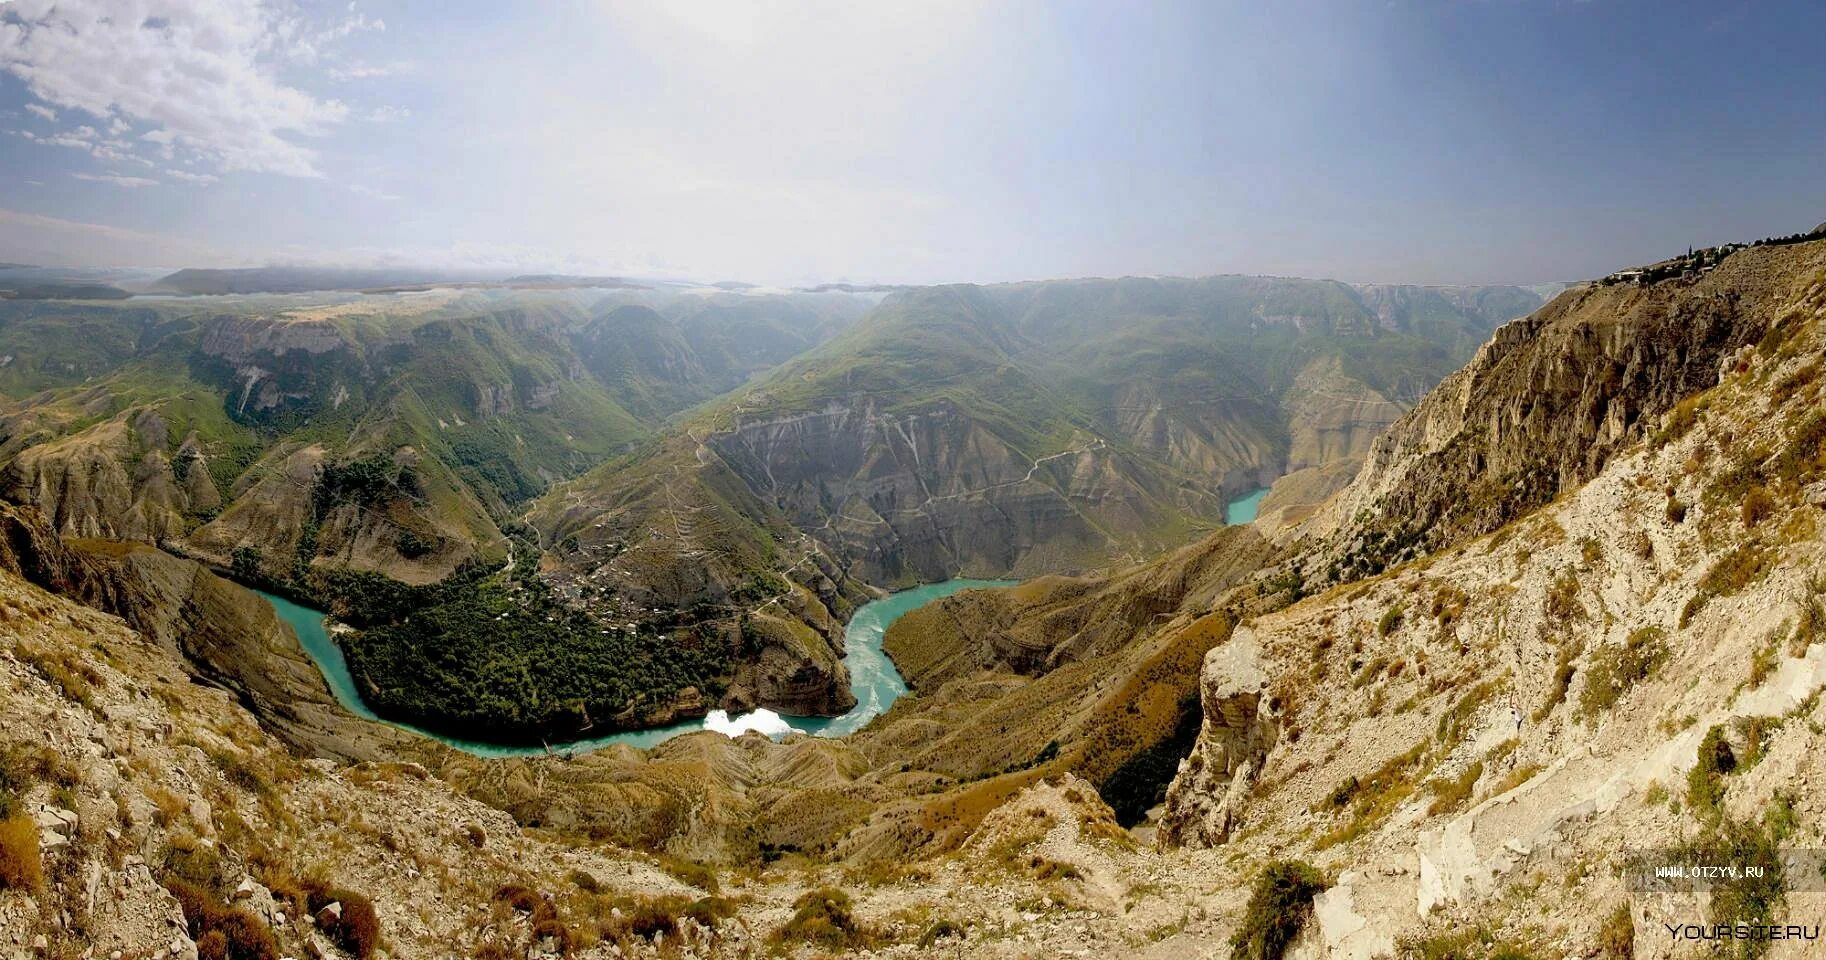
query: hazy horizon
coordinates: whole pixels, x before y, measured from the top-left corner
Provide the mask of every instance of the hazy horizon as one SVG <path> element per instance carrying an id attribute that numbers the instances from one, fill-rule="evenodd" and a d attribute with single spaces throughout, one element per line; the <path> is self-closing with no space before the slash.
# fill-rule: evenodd
<path id="1" fill-rule="evenodd" d="M 399 2 L 253 4 L 173 0 L 11 0 L 0 10 L 0 260 L 53 266 L 230 267 L 273 265 L 561 272 L 764 284 L 1002 282 L 1066 277 L 1270 275 L 1413 284 L 1541 283 L 1584 279 L 1700 245 L 1805 231 L 1826 217 L 1826 118 L 1817 99 L 1783 92 L 1826 88 L 1826 8 L 1803 2 L 1756 5 L 1565 2 L 1277 6 L 924 3 L 915 5 L 590 3 L 556 10 L 453 3 L 433 13 Z"/>

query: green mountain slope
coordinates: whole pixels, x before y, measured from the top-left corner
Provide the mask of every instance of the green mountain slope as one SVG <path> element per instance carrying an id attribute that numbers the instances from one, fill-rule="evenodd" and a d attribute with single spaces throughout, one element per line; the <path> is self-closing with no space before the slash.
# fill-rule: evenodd
<path id="1" fill-rule="evenodd" d="M 784 662 L 812 663 L 836 643 L 839 625 L 864 586 L 893 587 L 957 576 L 1029 576 L 1151 556 L 1220 523 L 1225 501 L 1288 471 L 1359 457 L 1376 434 L 1471 353 L 1494 327 L 1539 298 L 1519 288 L 1357 288 L 1334 282 L 1219 276 L 1202 280 L 1128 279 L 923 288 L 897 292 L 852 329 L 681 420 L 653 441 L 547 493 L 526 514 L 547 549 L 546 576 L 567 596 L 613 622 L 650 620 L 659 611 L 694 611 L 698 620 L 765 625 L 760 633 L 798 652 Z M 767 703 L 800 713 L 823 693 Z M 765 641 L 750 662 L 774 656 Z"/>
<path id="2" fill-rule="evenodd" d="M 715 351 L 706 365 L 722 378 L 658 395 L 669 371 L 638 361 L 655 353 L 650 342 L 683 342 L 682 328 L 753 326 L 782 352 L 793 344 L 766 331 L 803 322 L 802 344 L 857 317 L 868 301 L 851 297 L 646 296 L 666 315 L 627 304 L 632 293 L 442 290 L 396 296 L 316 295 L 99 304 L 7 303 L 0 310 L 0 422 L 0 486 L 9 498 L 41 507 L 65 534 L 151 541 L 310 592 L 307 576 L 316 567 L 368 571 L 416 584 L 441 579 L 472 563 L 499 564 L 507 557 L 503 528 L 518 505 L 626 448 L 670 415 L 745 377 L 775 357 Z M 601 313 L 640 309 L 658 321 L 647 331 L 622 331 L 617 341 L 637 360 L 600 377 L 585 360 Z M 384 482 L 348 484 L 347 478 L 379 476 Z M 720 299 L 743 301 L 709 314 Z"/>

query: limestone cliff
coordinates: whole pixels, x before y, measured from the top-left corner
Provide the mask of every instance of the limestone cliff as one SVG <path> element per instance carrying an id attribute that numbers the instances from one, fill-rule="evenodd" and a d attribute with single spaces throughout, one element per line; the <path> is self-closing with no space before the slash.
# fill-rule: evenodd
<path id="1" fill-rule="evenodd" d="M 1579 288 L 1503 330 L 1465 371 L 1446 382 L 1389 431 L 1355 480 L 1304 529 L 1284 536 L 1287 552 L 1259 583 L 1297 598 L 1300 570 L 1322 569 L 1340 542 L 1360 554 L 1385 546 L 1377 530 L 1428 530 L 1380 555 L 1377 577 L 1344 563 L 1342 584 L 1279 609 L 1266 608 L 1206 657 L 1202 674 L 1203 725 L 1169 792 L 1159 835 L 1165 843 L 1302 856 L 1336 877 L 1296 953 L 1303 957 L 1370 958 L 1404 941 L 1442 944 L 1473 923 L 1487 942 L 1554 943 L 1532 918 L 1547 916 L 1576 941 L 1605 924 L 1643 951 L 1663 923 L 1804 921 L 1821 895 L 1789 883 L 1783 900 L 1754 909 L 1692 895 L 1631 896 L 1617 852 L 1652 845 L 1705 849 L 1725 831 L 1800 848 L 1818 842 L 1822 698 L 1826 683 L 1826 539 L 1826 418 L 1821 409 L 1826 331 L 1826 242 L 1741 249 L 1709 274 L 1632 287 Z M 1770 955 L 1801 958 L 1812 946 L 1783 945 Z M 1540 882 L 1575 874 L 1588 878 L 1574 887 Z M 1342 530 L 1337 542 L 1298 535 Z"/>
<path id="2" fill-rule="evenodd" d="M 1593 477 L 1616 452 L 1652 433 L 1679 400 L 1718 382 L 1728 356 L 1760 341 L 1801 286 L 1826 262 L 1826 243 L 1745 248 L 1697 280 L 1644 285 L 1586 285 L 1566 291 L 1536 313 L 1502 326 L 1466 367 L 1451 376 L 1376 442 L 1354 483 L 1300 533 L 1337 538 L 1338 560 L 1362 573 L 1414 551 L 1489 531 Z"/>

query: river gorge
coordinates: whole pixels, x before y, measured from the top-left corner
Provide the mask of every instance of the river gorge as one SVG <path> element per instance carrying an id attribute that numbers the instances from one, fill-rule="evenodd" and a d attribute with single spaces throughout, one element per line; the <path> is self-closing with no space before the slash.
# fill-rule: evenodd
<path id="1" fill-rule="evenodd" d="M 549 752 L 584 753 L 617 743 L 643 749 L 684 734 L 710 729 L 734 737 L 753 730 L 777 739 L 795 732 L 835 738 L 853 733 L 887 710 L 909 688 L 899 671 L 881 648 L 884 634 L 897 618 L 926 604 L 964 590 L 1006 587 L 1019 581 L 957 578 L 895 592 L 859 607 L 846 626 L 844 659 L 856 705 L 843 714 L 830 717 L 789 716 L 764 708 L 732 717 L 722 710 L 712 710 L 704 718 L 549 745 L 508 745 L 454 737 L 380 717 L 362 698 L 343 651 L 330 634 L 325 613 L 273 594 L 257 591 L 293 630 L 301 646 L 317 665 L 333 695 L 343 707 L 358 716 L 404 729 L 477 756 L 496 757 L 535 755 Z M 1232 525 L 1252 522 L 1267 488 L 1258 488 L 1228 503 L 1225 520 Z"/>

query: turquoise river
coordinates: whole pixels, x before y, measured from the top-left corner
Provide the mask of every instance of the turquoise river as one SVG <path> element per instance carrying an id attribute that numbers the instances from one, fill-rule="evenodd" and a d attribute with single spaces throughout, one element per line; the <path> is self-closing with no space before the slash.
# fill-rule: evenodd
<path id="1" fill-rule="evenodd" d="M 907 689 L 904 679 L 880 647 L 886 630 L 900 616 L 932 601 L 967 589 L 1007 587 L 1016 581 L 955 579 L 896 592 L 861 606 L 852 617 L 845 630 L 845 661 L 857 703 L 851 710 L 837 717 L 781 716 L 767 710 L 732 718 L 717 710 L 707 717 L 644 730 L 622 732 L 549 746 L 513 746 L 454 738 L 379 717 L 361 698 L 344 655 L 327 630 L 325 614 L 278 596 L 258 591 L 295 632 L 301 644 L 320 669 L 332 693 L 344 708 L 358 716 L 399 727 L 479 756 L 500 757 L 540 754 L 545 752 L 582 753 L 616 743 L 645 749 L 682 734 L 709 729 L 732 733 L 751 728 L 777 737 L 792 731 L 832 737 L 850 735 L 887 710 Z M 1226 512 L 1227 524 L 1251 523 L 1266 488 L 1232 501 Z"/>

